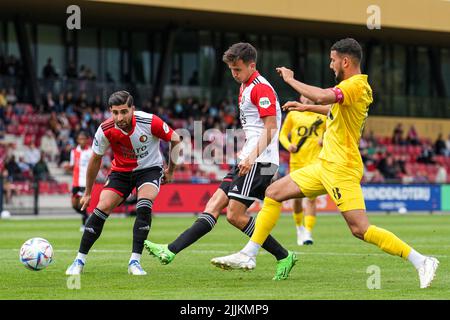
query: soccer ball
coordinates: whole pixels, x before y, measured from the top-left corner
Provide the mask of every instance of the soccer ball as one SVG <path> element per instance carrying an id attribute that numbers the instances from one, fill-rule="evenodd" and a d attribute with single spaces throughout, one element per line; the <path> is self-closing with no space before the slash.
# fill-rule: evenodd
<path id="1" fill-rule="evenodd" d="M 20 250 L 19 258 L 22 263 L 29 269 L 34 271 L 38 271 L 43 269 L 47 267 L 51 263 L 53 259 L 53 249 L 50 243 L 46 240 L 42 238 L 31 238 L 25 242 L 22 246 Z"/>

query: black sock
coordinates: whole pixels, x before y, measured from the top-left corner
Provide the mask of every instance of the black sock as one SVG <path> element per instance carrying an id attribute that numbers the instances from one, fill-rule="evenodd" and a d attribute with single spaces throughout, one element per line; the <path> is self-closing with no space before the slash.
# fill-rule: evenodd
<path id="1" fill-rule="evenodd" d="M 142 254 L 143 249 L 144 245 L 144 242 L 147 238 L 150 230 L 151 224 L 151 215 L 153 202 L 150 199 L 142 198 L 137 201 L 136 210 L 136 218 L 133 229 L 133 241 L 132 252 L 135 253 Z"/>
<path id="2" fill-rule="evenodd" d="M 270 234 L 262 245 L 263 248 L 273 255 L 274 255 L 277 260 L 280 260 L 285 258 L 289 255 L 288 254 L 287 250 L 280 245 L 277 241 Z M 256 219 L 254 217 L 250 217 L 250 219 L 248 223 L 241 231 L 245 233 L 247 236 L 251 237 L 254 231 Z"/>
<path id="3" fill-rule="evenodd" d="M 86 223 L 84 232 L 81 241 L 80 245 L 79 252 L 83 254 L 87 254 L 95 242 L 100 236 L 105 222 L 108 217 L 108 215 L 102 211 L 96 208 L 87 220 Z"/>
<path id="4" fill-rule="evenodd" d="M 167 246 L 169 250 L 174 253 L 178 253 L 179 252 L 193 243 L 212 230 L 216 223 L 216 219 L 210 214 L 205 212 L 200 215 L 190 228 L 184 231 L 179 237 Z"/>

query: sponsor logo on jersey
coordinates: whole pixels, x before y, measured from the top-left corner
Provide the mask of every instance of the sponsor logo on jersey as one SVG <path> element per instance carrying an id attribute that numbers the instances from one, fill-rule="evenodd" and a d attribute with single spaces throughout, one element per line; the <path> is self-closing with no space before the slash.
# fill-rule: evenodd
<path id="1" fill-rule="evenodd" d="M 260 107 L 265 109 L 269 107 L 271 104 L 271 103 L 268 97 L 261 97 L 259 101 L 259 105 Z"/>
<path id="2" fill-rule="evenodd" d="M 143 136 L 140 136 L 139 141 L 143 143 L 145 143 L 148 139 L 149 138 L 145 135 L 141 135 Z"/>

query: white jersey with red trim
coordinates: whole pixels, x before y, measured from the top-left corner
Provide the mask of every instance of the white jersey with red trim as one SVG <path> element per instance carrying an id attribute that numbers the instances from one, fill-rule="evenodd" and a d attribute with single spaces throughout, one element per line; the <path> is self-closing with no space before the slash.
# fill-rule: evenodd
<path id="1" fill-rule="evenodd" d="M 103 155 L 109 146 L 112 148 L 114 159 L 112 162 L 112 171 L 125 172 L 129 172 L 155 166 L 163 166 L 163 159 L 159 148 L 161 139 L 165 141 L 170 141 L 173 131 L 162 119 L 155 115 L 140 111 L 135 111 L 132 120 L 132 128 L 129 133 L 125 132 L 116 126 L 112 118 L 105 121 L 100 125 L 95 135 L 92 150 L 99 155 Z"/>
<path id="2" fill-rule="evenodd" d="M 83 150 L 79 144 L 77 147 L 71 150 L 70 161 L 70 166 L 73 166 L 73 176 L 72 187 L 86 187 L 86 174 L 89 161 L 92 156 L 93 152 L 90 146 L 86 146 Z"/>
<path id="3" fill-rule="evenodd" d="M 281 125 L 281 113 L 280 104 L 276 92 L 267 80 L 260 75 L 258 71 L 255 71 L 247 82 L 241 85 L 240 89 L 239 100 L 240 118 L 245 134 L 246 141 L 239 155 L 239 159 L 245 159 L 257 146 L 260 137 L 264 129 L 264 125 L 262 118 L 269 116 L 276 116 L 277 125 L 277 129 L 276 133 L 273 137 L 271 142 L 260 156 L 256 160 L 256 162 L 267 162 L 279 165 L 279 155 L 278 138 Z"/>

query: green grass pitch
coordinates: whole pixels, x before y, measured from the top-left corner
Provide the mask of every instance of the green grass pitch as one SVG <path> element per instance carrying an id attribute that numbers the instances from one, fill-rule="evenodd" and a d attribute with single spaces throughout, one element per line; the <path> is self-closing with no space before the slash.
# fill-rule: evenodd
<path id="1" fill-rule="evenodd" d="M 148 275 L 143 277 L 134 277 L 127 274 L 127 265 L 131 248 L 133 218 L 110 218 L 105 225 L 102 235 L 89 254 L 85 270 L 80 280 L 81 289 L 68 289 L 65 270 L 75 257 L 80 242 L 79 219 L 52 219 L 0 220 L 0 299 L 190 299 L 258 299 L 282 299 L 286 300 L 307 299 L 450 299 L 450 215 L 369 215 L 371 223 L 390 230 L 421 253 L 436 256 L 440 261 L 440 266 L 431 288 L 419 290 L 419 282 L 417 273 L 410 263 L 384 253 L 376 247 L 354 238 L 349 231 L 342 217 L 338 215 L 319 215 L 314 233 L 315 245 L 297 247 L 292 217 L 283 215 L 272 233 L 285 247 L 298 253 L 299 260 L 288 280 L 277 282 L 271 280 L 275 270 L 275 259 L 263 250 L 258 257 L 256 269 L 250 272 L 220 270 L 210 264 L 210 258 L 229 254 L 241 249 L 247 240 L 246 236 L 229 224 L 222 215 L 213 231 L 179 254 L 171 264 L 164 266 L 144 252 L 141 262 Z M 54 261 L 47 269 L 37 272 L 29 271 L 19 262 L 18 253 L 22 243 L 32 237 L 43 237 L 50 241 L 55 251 Z M 195 221 L 193 215 L 172 217 L 158 215 L 153 218 L 152 228 L 149 237 L 153 242 L 168 243 Z M 367 280 L 373 274 L 367 273 L 368 267 L 373 265 L 380 267 L 381 289 L 367 289 Z"/>

